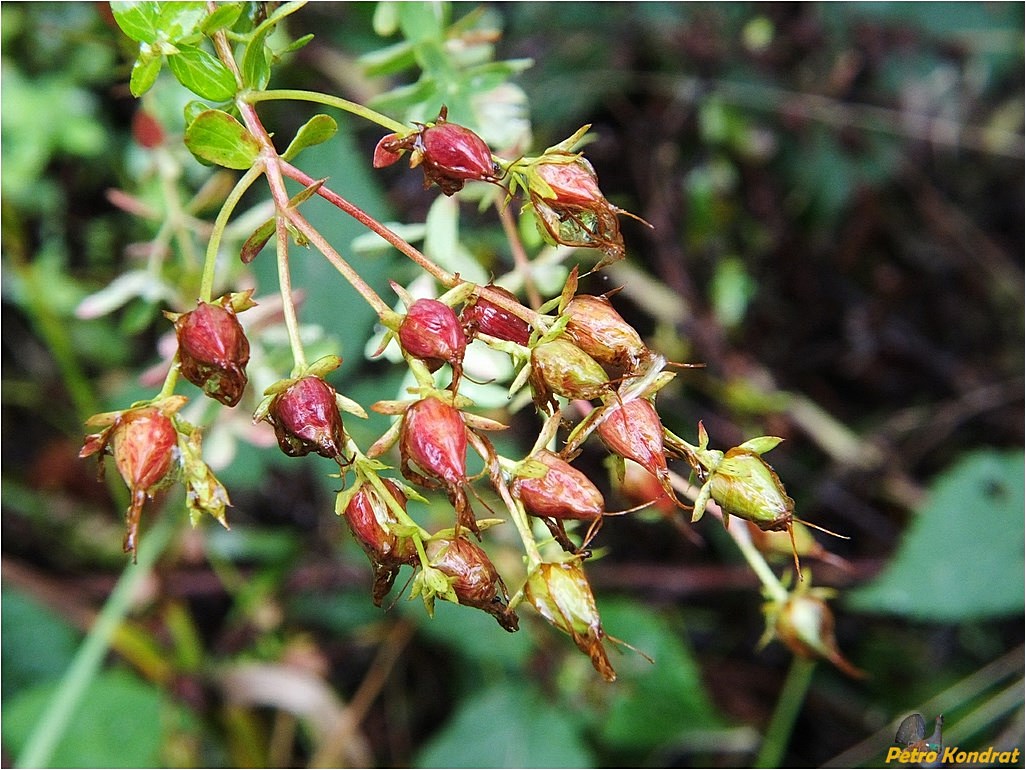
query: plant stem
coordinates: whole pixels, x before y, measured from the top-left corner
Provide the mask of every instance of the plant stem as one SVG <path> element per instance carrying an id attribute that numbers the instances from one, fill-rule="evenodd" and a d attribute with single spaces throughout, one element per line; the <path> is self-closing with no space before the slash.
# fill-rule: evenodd
<path id="1" fill-rule="evenodd" d="M 164 551 L 180 524 L 180 519 L 170 514 L 173 506 L 168 506 L 139 546 L 137 563 L 128 565 L 58 685 L 53 698 L 37 722 L 22 751 L 15 762 L 15 767 L 44 767 L 51 763 L 53 755 L 88 687 L 99 672 L 113 635 L 128 614 L 141 584 L 148 579 L 153 566 Z"/>
<path id="2" fill-rule="evenodd" d="M 293 377 L 308 366 L 299 331 L 299 324 L 292 291 L 288 257 L 288 242 L 289 236 L 283 215 L 279 213 L 276 220 L 277 264 L 279 288 L 282 299 L 283 313 L 286 327 L 294 360 Z"/>
<path id="3" fill-rule="evenodd" d="M 237 205 L 246 191 L 264 171 L 264 166 L 262 162 L 258 162 L 251 167 L 242 178 L 238 181 L 229 194 L 215 220 L 207 247 L 200 291 L 200 299 L 208 303 L 212 297 L 219 246 L 230 217 Z"/>
<path id="4" fill-rule="evenodd" d="M 404 132 L 410 130 L 410 127 L 362 105 L 342 98 L 321 93 L 292 89 L 274 89 L 270 90 L 246 92 L 240 98 L 251 105 L 262 101 L 281 100 L 292 100 L 319 103 L 339 109 L 378 124 L 394 132 Z"/>
<path id="5" fill-rule="evenodd" d="M 754 767 L 761 768 L 779 767 L 794 728 L 794 724 L 806 696 L 817 661 L 796 655 L 792 658 L 792 663 L 766 733 L 765 739 L 755 760 Z"/>
<path id="6" fill-rule="evenodd" d="M 453 288 L 461 282 L 458 277 L 442 269 L 420 251 L 374 218 L 325 185 L 321 185 L 316 192 L 341 210 L 381 237 L 431 275 L 446 288 Z M 316 180 L 285 161 L 280 161 L 281 170 L 285 175 L 306 186 L 314 184 Z"/>

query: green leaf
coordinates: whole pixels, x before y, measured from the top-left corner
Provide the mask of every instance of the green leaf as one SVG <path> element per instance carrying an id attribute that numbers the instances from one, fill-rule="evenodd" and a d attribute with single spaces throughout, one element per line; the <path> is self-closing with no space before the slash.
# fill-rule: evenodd
<path id="1" fill-rule="evenodd" d="M 246 48 L 243 56 L 241 69 L 244 84 L 248 87 L 257 90 L 265 88 L 270 78 L 270 66 L 268 53 L 265 43 L 266 37 L 271 28 L 263 27 L 261 32 L 255 35 Z"/>
<path id="2" fill-rule="evenodd" d="M 290 161 L 304 149 L 324 142 L 330 139 L 337 133 L 338 127 L 336 121 L 326 114 L 316 114 L 297 131 L 296 135 L 284 153 L 283 158 Z"/>
<path id="3" fill-rule="evenodd" d="M 70 663 L 77 647 L 77 634 L 71 626 L 44 606 L 20 591 L 4 588 L 0 605 L 4 632 L 0 638 L 0 669 L 5 700 L 14 696 L 21 689 L 60 677 Z"/>
<path id="4" fill-rule="evenodd" d="M 201 31 L 201 23 L 208 14 L 206 4 L 207 3 L 192 0 L 188 1 L 160 2 L 160 16 L 158 22 L 158 27 L 165 37 L 173 42 L 198 36 Z"/>
<path id="5" fill-rule="evenodd" d="M 130 78 L 130 91 L 134 97 L 138 98 L 153 86 L 160 72 L 162 65 L 162 56 L 149 57 L 145 56 L 140 56 L 133 65 Z"/>
<path id="6" fill-rule="evenodd" d="M 276 227 L 276 219 L 270 218 L 260 225 L 246 240 L 240 250 L 240 257 L 243 263 L 247 264 L 251 263 L 262 250 L 267 243 L 274 234 Z"/>
<path id="7" fill-rule="evenodd" d="M 157 39 L 158 23 L 161 3 L 153 1 L 144 2 L 111 2 L 110 5 L 114 19 L 123 32 L 132 39 L 139 42 L 153 42 Z"/>
<path id="8" fill-rule="evenodd" d="M 968 454 L 934 481 L 926 505 L 918 512 L 891 562 L 871 583 L 847 595 L 847 606 L 859 611 L 895 614 L 922 621 L 951 622 L 1007 616 L 1023 612 L 1024 603 L 1022 577 L 1026 568 L 1024 553 L 1024 454 L 1020 451 L 1003 453 L 993 450 L 982 450 Z"/>
<path id="9" fill-rule="evenodd" d="M 444 728 L 432 738 L 419 754 L 415 764 L 419 767 L 478 768 L 531 768 L 594 767 L 594 761 L 571 711 L 551 703 L 529 683 L 509 680 L 501 686 L 497 685 L 481 690 L 464 700 Z"/>
<path id="10" fill-rule="evenodd" d="M 278 56 L 279 56 L 297 51 L 304 47 L 315 38 L 314 34 L 310 33 L 298 38 L 290 43 L 278 52 Z"/>
<path id="11" fill-rule="evenodd" d="M 252 167 L 260 152 L 260 146 L 257 141 L 240 122 L 227 113 L 219 110 L 207 110 L 199 115 L 188 127 L 185 134 L 185 143 L 189 150 L 198 158 L 224 167 L 243 170 Z"/>
<path id="12" fill-rule="evenodd" d="M 201 30 L 204 35 L 210 35 L 221 29 L 232 27 L 236 22 L 240 16 L 243 9 L 243 4 L 238 2 L 222 3 L 204 20 L 201 26 Z"/>
<path id="13" fill-rule="evenodd" d="M 169 67 L 181 84 L 201 97 L 217 102 L 229 101 L 235 94 L 237 86 L 233 75 L 227 67 L 211 54 L 199 48 L 182 46 L 177 54 L 168 56 Z"/>
<path id="14" fill-rule="evenodd" d="M 604 742 L 620 750 L 643 749 L 673 742 L 686 741 L 697 733 L 719 730 L 724 724 L 703 686 L 700 669 L 682 640 L 685 636 L 671 622 L 634 602 L 602 602 L 600 609 L 603 625 L 607 632 L 620 637 L 654 659 L 652 663 L 629 650 L 615 662 L 618 678 L 608 710 L 604 712 L 597 727 Z"/>
<path id="15" fill-rule="evenodd" d="M 91 767 L 104 768 L 159 767 L 163 765 L 161 751 L 171 706 L 158 688 L 145 683 L 133 674 L 123 671 L 110 671 L 101 674 L 91 682 L 66 731 L 50 759 L 49 767 Z M 49 701 L 54 697 L 57 683 L 49 683 L 22 692 L 3 703 L 2 733 L 5 750 L 15 755 L 21 751 Z"/>
<path id="16" fill-rule="evenodd" d="M 443 5 L 438 3 L 417 1 L 419 2 L 404 2 L 396 4 L 399 25 L 405 38 L 410 41 L 416 43 L 426 40 L 434 40 L 440 44 L 444 39 L 444 29 L 446 22 Z"/>
<path id="17" fill-rule="evenodd" d="M 184 119 L 184 124 L 187 126 L 191 125 L 202 113 L 211 109 L 210 105 L 197 100 L 192 100 L 187 103 L 183 109 Z"/>

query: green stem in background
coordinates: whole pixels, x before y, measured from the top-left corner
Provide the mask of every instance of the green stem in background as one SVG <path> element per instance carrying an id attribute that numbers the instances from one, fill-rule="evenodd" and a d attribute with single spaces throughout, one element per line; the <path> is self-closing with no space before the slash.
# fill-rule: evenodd
<path id="1" fill-rule="evenodd" d="M 816 666 L 817 660 L 796 656 L 792 658 L 792 663 L 772 716 L 765 738 L 753 766 L 759 768 L 767 768 L 780 767 L 794 728 L 795 722 L 803 704 Z"/>
<path id="2" fill-rule="evenodd" d="M 250 104 L 255 104 L 262 101 L 285 100 L 304 101 L 318 103 L 345 111 L 382 126 L 394 132 L 404 132 L 409 131 L 410 127 L 358 103 L 338 97 L 320 93 L 293 89 L 275 89 L 269 90 L 248 92 L 241 95 L 241 99 Z"/>
<path id="3" fill-rule="evenodd" d="M 129 613 L 139 588 L 150 576 L 152 568 L 179 528 L 181 519 L 169 513 L 178 508 L 169 504 L 140 544 L 137 563 L 127 566 L 57 687 L 54 695 L 15 762 L 15 767 L 44 767 L 51 763 L 53 754 L 64 734 L 90 683 L 95 679 L 101 668 L 113 635 Z"/>
<path id="4" fill-rule="evenodd" d="M 210 236 L 206 252 L 200 291 L 200 299 L 205 302 L 209 302 L 212 297 L 218 253 L 221 241 L 229 219 L 242 197 L 248 189 L 264 171 L 264 165 L 261 161 L 252 166 L 236 184 L 230 192 L 216 218 Z"/>
<path id="5" fill-rule="evenodd" d="M 308 367 L 300 335 L 299 324 L 292 291 L 289 267 L 288 244 L 289 237 L 284 216 L 280 212 L 276 219 L 277 251 L 277 263 L 279 287 L 282 299 L 284 319 L 294 359 L 293 377 Z"/>

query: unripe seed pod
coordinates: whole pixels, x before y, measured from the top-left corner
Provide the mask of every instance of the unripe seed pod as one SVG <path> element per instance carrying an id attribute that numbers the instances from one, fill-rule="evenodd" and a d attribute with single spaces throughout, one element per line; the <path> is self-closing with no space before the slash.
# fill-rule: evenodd
<path id="1" fill-rule="evenodd" d="M 438 369 L 443 363 L 449 363 L 457 372 L 461 367 L 466 348 L 466 338 L 459 320 L 453 310 L 447 305 L 435 299 L 420 299 L 413 302 L 399 327 L 398 335 L 400 344 L 408 354 L 425 362 L 431 371 Z"/>
<path id="2" fill-rule="evenodd" d="M 483 296 L 477 296 L 473 301 L 464 306 L 461 315 L 464 331 L 468 339 L 480 332 L 496 338 L 516 343 L 525 346 L 529 343 L 531 331 L 529 324 L 524 320 L 492 302 Z M 488 288 L 503 295 L 514 302 L 519 302 L 513 293 L 501 287 L 489 284 Z"/>
<path id="3" fill-rule="evenodd" d="M 179 349 L 179 361 L 182 374 L 192 383 L 202 389 L 209 396 L 230 407 L 235 406 L 241 398 L 248 380 L 245 368 L 250 358 L 250 347 L 242 327 L 233 309 L 216 303 L 199 302 L 197 308 L 176 318 L 175 327 Z"/>
<path id="4" fill-rule="evenodd" d="M 546 162 L 538 163 L 533 169 L 552 190 L 554 197 L 544 196 L 545 200 L 580 206 L 605 205 L 606 200 L 597 183 L 597 176 L 589 161 L 581 156 L 568 163 Z"/>
<path id="5" fill-rule="evenodd" d="M 590 586 L 579 561 L 554 563 L 541 563 L 530 575 L 524 587 L 525 598 L 552 626 L 570 635 L 579 649 L 591 658 L 594 668 L 608 681 L 613 681 L 617 677 L 601 643 L 605 635 Z"/>
<path id="6" fill-rule="evenodd" d="M 607 298 L 589 295 L 577 295 L 569 302 L 563 312 L 569 319 L 566 328 L 567 335 L 583 350 L 601 364 L 631 369 L 648 354 L 648 350 L 636 330 L 619 315 Z"/>
<path id="7" fill-rule="evenodd" d="M 511 632 L 518 629 L 518 619 L 515 613 L 507 608 L 504 586 L 498 573 L 485 551 L 479 546 L 464 537 L 450 538 L 432 538 L 425 542 L 425 551 L 431 565 L 450 578 L 452 587 L 461 604 L 481 609 L 493 615 L 502 626 Z"/>
<path id="8" fill-rule="evenodd" d="M 558 338 L 533 347 L 531 354 L 531 370 L 530 379 L 536 403 L 541 408 L 545 403 L 554 407 L 553 394 L 573 399 L 577 398 L 590 400 L 601 397 L 610 388 L 607 373 L 597 361 L 567 339 Z"/>
<path id="9" fill-rule="evenodd" d="M 753 522 L 762 530 L 784 530 L 790 527 L 793 519 L 794 501 L 787 494 L 781 481 L 770 465 L 758 453 L 737 447 L 726 451 L 709 480 L 712 499 L 718 503 L 725 514 L 734 515 Z"/>
<path id="10" fill-rule="evenodd" d="M 840 651 L 835 635 L 835 622 L 832 612 L 824 600 L 814 594 L 818 589 L 813 589 L 811 593 L 792 593 L 783 604 L 775 609 L 776 616 L 772 631 L 794 654 L 811 659 L 822 656 L 850 676 L 857 678 L 865 677 L 865 673 L 846 659 Z"/>
<path id="11" fill-rule="evenodd" d="M 343 463 L 345 439 L 342 419 L 337 403 L 335 390 L 318 376 L 307 376 L 300 379 L 283 391 L 274 396 L 268 409 L 267 420 L 273 425 L 280 448 L 287 455 L 293 457 L 304 456 L 312 452 Z"/>
<path id="12" fill-rule="evenodd" d="M 602 516 L 605 509 L 605 502 L 601 493 L 585 474 L 574 468 L 557 454 L 547 450 L 542 450 L 532 455 L 531 459 L 545 465 L 549 469 L 542 477 L 520 476 L 515 478 L 513 484 L 514 494 L 519 497 L 528 513 L 535 516 L 566 520 L 593 520 Z"/>

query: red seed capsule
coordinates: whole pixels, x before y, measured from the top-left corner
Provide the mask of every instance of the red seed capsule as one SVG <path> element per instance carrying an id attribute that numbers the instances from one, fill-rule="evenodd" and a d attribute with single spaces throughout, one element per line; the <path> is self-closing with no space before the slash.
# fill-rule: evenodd
<path id="1" fill-rule="evenodd" d="M 308 376 L 298 380 L 284 391 L 274 396 L 269 407 L 267 419 L 274 427 L 280 448 L 286 454 L 292 457 L 305 456 L 311 452 L 343 462 L 345 442 L 342 418 L 337 405 L 335 390 L 320 377 Z"/>
<path id="2" fill-rule="evenodd" d="M 635 329 L 622 318 L 607 298 L 588 295 L 577 295 L 569 302 L 563 312 L 569 318 L 565 332 L 579 347 L 600 363 L 630 370 L 647 355 L 648 350 Z"/>
<path id="3" fill-rule="evenodd" d="M 464 307 L 461 314 L 464 331 L 468 339 L 479 333 L 525 346 L 529 343 L 531 331 L 529 324 L 518 316 L 495 304 L 484 296 L 478 296 Z M 515 302 L 519 302 L 514 294 L 501 287 L 489 284 L 488 288 Z"/>
<path id="4" fill-rule="evenodd" d="M 401 157 L 401 152 L 397 151 L 399 144 L 396 133 L 392 133 L 381 138 L 374 149 L 372 164 L 374 168 L 381 168 L 389 166 L 398 161 Z"/>
<path id="5" fill-rule="evenodd" d="M 548 469 L 544 476 L 539 477 L 521 476 L 514 479 L 513 490 L 523 503 L 525 509 L 530 515 L 566 520 L 593 520 L 602 516 L 605 509 L 605 502 L 601 493 L 585 474 L 574 468 L 557 454 L 547 450 L 540 450 L 530 458 L 545 465 Z"/>
<path id="6" fill-rule="evenodd" d="M 179 316 L 174 320 L 179 349 L 179 361 L 182 374 L 191 382 L 201 388 L 209 396 L 230 407 L 235 406 L 241 398 L 248 380 L 245 368 L 250 358 L 250 347 L 241 324 L 232 308 L 214 303 L 200 302 L 195 310 Z"/>
<path id="7" fill-rule="evenodd" d="M 552 189 L 553 197 L 545 196 L 546 200 L 581 206 L 587 206 L 596 204 L 605 205 L 605 198 L 598 186 L 597 177 L 591 164 L 584 157 L 579 157 L 568 163 L 543 162 L 534 166 L 535 173 Z"/>
<path id="8" fill-rule="evenodd" d="M 509 631 L 516 631 L 518 627 L 518 616 L 506 606 L 505 588 L 497 571 L 485 551 L 479 546 L 463 537 L 455 538 L 434 538 L 425 542 L 425 550 L 431 565 L 452 579 L 452 587 L 461 604 L 481 609 L 493 615 L 500 624 Z"/>
<path id="9" fill-rule="evenodd" d="M 435 299 L 418 299 L 411 305 L 399 328 L 398 335 L 400 344 L 408 354 L 425 362 L 433 372 L 445 363 L 449 363 L 456 371 L 460 370 L 466 349 L 466 338 L 459 320 L 452 308 Z"/>
<path id="10" fill-rule="evenodd" d="M 100 433 L 88 436 L 78 456 L 85 457 L 99 453 L 100 461 L 109 448 L 118 471 L 131 493 L 131 502 L 126 514 L 126 532 L 123 544 L 124 551 L 135 555 L 138 543 L 138 529 L 144 501 L 169 482 L 180 465 L 177 430 L 169 415 L 155 407 L 149 406 L 117 413 L 107 428 Z"/>
<path id="11" fill-rule="evenodd" d="M 662 424 L 653 404 L 645 399 L 638 398 L 627 402 L 611 404 L 609 413 L 597 429 L 597 433 L 609 449 L 620 456 L 634 461 L 658 477 L 667 472 L 667 463 L 664 448 Z"/>
<path id="12" fill-rule="evenodd" d="M 438 184 L 444 194 L 451 195 L 461 190 L 467 180 L 494 181 L 497 177 L 497 171 L 489 147 L 477 134 L 465 127 L 445 120 L 444 107 L 435 125 L 423 129 L 418 137 L 417 148 L 421 153 L 420 162 L 424 167 L 426 186 L 433 182 Z"/>
<path id="13" fill-rule="evenodd" d="M 369 483 L 363 483 L 350 500 L 345 511 L 345 518 L 352 534 L 367 554 L 374 568 L 374 582 L 371 595 L 376 606 L 380 606 L 384 598 L 390 591 L 401 566 L 417 562 L 417 553 L 412 539 L 398 537 L 391 529 L 399 523 L 396 516 L 376 488 Z M 391 495 L 405 511 L 407 498 L 400 485 L 391 479 L 383 479 L 385 485 Z"/>

